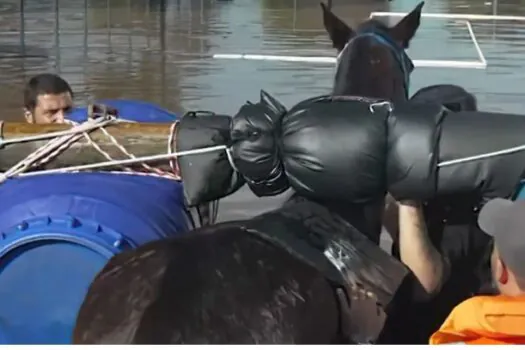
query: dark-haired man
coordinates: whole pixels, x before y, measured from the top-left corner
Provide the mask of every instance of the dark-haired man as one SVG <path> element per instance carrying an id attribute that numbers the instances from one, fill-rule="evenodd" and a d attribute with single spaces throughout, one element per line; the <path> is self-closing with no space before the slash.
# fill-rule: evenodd
<path id="1" fill-rule="evenodd" d="M 69 84 L 59 76 L 54 74 L 45 73 L 34 76 L 30 79 L 24 89 L 24 115 L 27 122 L 39 124 L 56 123 L 64 123 L 66 114 L 73 108 L 73 92 Z"/>

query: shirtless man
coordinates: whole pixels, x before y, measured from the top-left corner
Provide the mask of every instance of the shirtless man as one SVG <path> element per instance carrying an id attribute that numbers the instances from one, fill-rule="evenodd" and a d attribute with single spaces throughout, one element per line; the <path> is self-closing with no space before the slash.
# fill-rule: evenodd
<path id="1" fill-rule="evenodd" d="M 35 76 L 31 78 L 25 87 L 24 92 L 24 117 L 28 123 L 44 124 L 53 123 L 64 123 L 66 114 L 73 108 L 73 93 L 69 84 L 63 79 L 57 75 L 53 74 L 44 73 Z"/>

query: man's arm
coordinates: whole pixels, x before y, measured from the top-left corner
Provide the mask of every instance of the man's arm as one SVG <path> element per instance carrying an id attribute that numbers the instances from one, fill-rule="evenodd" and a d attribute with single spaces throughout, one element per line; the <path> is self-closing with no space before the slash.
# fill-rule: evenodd
<path id="1" fill-rule="evenodd" d="M 418 202 L 408 200 L 398 203 L 399 217 L 399 240 L 401 261 L 409 267 L 421 285 L 421 290 L 417 291 L 418 299 L 427 299 L 439 292 L 448 274 L 449 267 L 445 260 L 434 246 L 429 238 L 421 206 Z"/>
<path id="2" fill-rule="evenodd" d="M 386 230 L 392 239 L 394 243 L 398 242 L 399 236 L 399 211 L 398 204 L 393 197 L 388 193 L 385 200 L 385 209 L 383 213 L 383 219 L 382 217 L 383 226 Z"/>

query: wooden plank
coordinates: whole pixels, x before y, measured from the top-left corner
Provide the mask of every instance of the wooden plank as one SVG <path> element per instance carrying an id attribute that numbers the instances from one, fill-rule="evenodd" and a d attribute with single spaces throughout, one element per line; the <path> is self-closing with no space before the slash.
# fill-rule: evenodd
<path id="1" fill-rule="evenodd" d="M 138 157 L 143 156 L 163 154 L 167 152 L 167 148 L 170 132 L 171 124 L 163 123 L 118 123 L 106 127 L 107 131 L 129 152 Z M 83 138 L 73 145 L 54 160 L 45 165 L 42 169 L 52 169 L 70 166 L 90 164 L 107 160 Z M 61 124 L 38 125 L 23 123 L 5 122 L 3 128 L 3 136 L 6 140 L 52 132 L 68 130 L 72 126 Z M 43 140 L 34 142 L 10 144 L 0 149 L 0 171 L 6 171 L 35 150 L 46 144 L 50 140 Z M 128 159 L 100 130 L 95 130 L 89 133 L 93 140 L 115 159 Z M 154 165 L 164 170 L 169 170 L 168 161 L 161 161 Z"/>

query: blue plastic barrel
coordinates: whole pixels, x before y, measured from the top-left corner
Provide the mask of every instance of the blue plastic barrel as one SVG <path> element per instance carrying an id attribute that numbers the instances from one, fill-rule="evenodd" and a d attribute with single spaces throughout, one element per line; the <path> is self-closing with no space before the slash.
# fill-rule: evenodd
<path id="1" fill-rule="evenodd" d="M 176 236 L 188 230 L 188 219 L 183 200 L 182 184 L 171 179 L 142 175 L 102 173 L 57 174 L 11 179 L 0 185 L 0 344 L 71 344 L 71 337 L 78 310 L 92 280 L 111 256 L 126 249 L 169 236 Z M 149 122 L 169 122 L 174 120 L 175 114 L 156 114 L 150 109 L 151 114 L 134 115 L 126 119 L 136 120 L 149 115 Z M 120 101 L 113 107 L 123 110 L 132 109 L 141 102 Z"/>
<path id="2" fill-rule="evenodd" d="M 171 122 L 177 118 L 176 114 L 166 110 L 155 104 L 143 101 L 122 99 L 107 99 L 103 100 L 98 100 L 97 103 L 104 104 L 117 109 L 121 118 L 137 122 L 145 123 L 150 122 L 160 123 L 165 122 Z M 77 122 L 81 122 L 87 120 L 87 107 L 76 107 L 68 116 L 68 119 Z"/>

